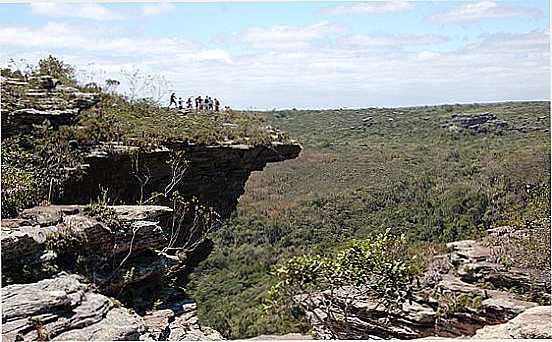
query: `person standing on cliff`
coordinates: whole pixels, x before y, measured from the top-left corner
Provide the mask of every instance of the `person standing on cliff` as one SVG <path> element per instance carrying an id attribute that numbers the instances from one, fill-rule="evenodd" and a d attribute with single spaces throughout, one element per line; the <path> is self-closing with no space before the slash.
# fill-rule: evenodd
<path id="1" fill-rule="evenodd" d="M 215 110 L 215 112 L 219 112 L 220 110 L 220 103 L 218 99 L 216 97 L 214 100 Z"/>
<path id="2" fill-rule="evenodd" d="M 176 99 L 176 94 L 173 92 L 170 97 L 170 103 L 168 107 L 169 107 L 169 109 L 174 102 L 175 107 L 179 107 L 178 106 Z"/>
<path id="3" fill-rule="evenodd" d="M 189 98 L 186 103 L 187 103 L 187 109 L 189 110 L 193 109 L 192 104 L 192 99 L 190 96 Z"/>

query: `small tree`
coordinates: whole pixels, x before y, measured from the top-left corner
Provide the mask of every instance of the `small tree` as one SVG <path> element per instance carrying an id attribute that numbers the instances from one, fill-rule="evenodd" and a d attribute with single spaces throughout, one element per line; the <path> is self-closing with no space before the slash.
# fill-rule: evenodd
<path id="1" fill-rule="evenodd" d="M 391 236 L 388 230 L 382 233 L 375 234 L 364 240 L 352 241 L 348 247 L 340 251 L 333 257 L 326 257 L 318 255 L 293 257 L 278 267 L 274 273 L 277 282 L 269 291 L 265 309 L 276 310 L 298 307 L 308 313 L 315 326 L 321 327 L 334 338 L 340 338 L 335 324 L 347 325 L 349 314 L 355 302 L 361 298 L 374 302 L 376 308 L 381 307 L 388 312 L 398 309 L 412 295 L 414 275 L 410 265 L 410 260 L 406 258 L 404 237 Z"/>
<path id="2" fill-rule="evenodd" d="M 75 71 L 74 67 L 61 61 L 55 57 L 50 54 L 47 58 L 39 60 L 38 65 L 38 75 L 49 75 L 59 80 L 62 84 L 71 85 L 76 85 Z"/>

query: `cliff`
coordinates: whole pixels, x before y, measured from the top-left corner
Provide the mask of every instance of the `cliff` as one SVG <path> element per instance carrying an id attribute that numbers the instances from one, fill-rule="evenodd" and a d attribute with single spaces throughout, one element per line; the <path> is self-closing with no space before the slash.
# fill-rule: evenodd
<path id="1" fill-rule="evenodd" d="M 188 200 L 195 196 L 203 204 L 214 208 L 224 219 L 235 209 L 239 198 L 243 193 L 246 182 L 251 172 L 261 170 L 269 163 L 296 158 L 302 149 L 299 144 L 275 142 L 269 145 L 258 145 L 254 146 L 241 144 L 212 146 L 204 145 L 183 144 L 146 151 L 131 146 L 105 146 L 92 148 L 86 155 L 84 175 L 79 179 L 69 183 L 60 199 L 60 203 L 88 203 L 101 195 L 101 189 L 106 189 L 108 198 L 115 203 L 138 203 L 141 197 L 146 200 L 155 192 L 163 191 L 171 181 L 173 174 L 171 159 L 175 151 L 184 152 L 183 159 L 185 163 L 181 180 L 174 189 L 184 196 Z M 143 192 L 139 190 L 143 186 Z"/>
<path id="2" fill-rule="evenodd" d="M 219 333 L 198 324 L 195 306 L 181 290 L 187 284 L 187 275 L 212 251 L 213 243 L 209 237 L 234 210 L 251 173 L 262 170 L 267 164 L 297 157 L 301 151 L 300 145 L 288 139 L 283 140 L 279 131 L 260 125 L 250 129 L 227 122 L 236 119 L 242 124 L 256 121 L 231 113 L 223 118 L 197 114 L 198 122 L 177 117 L 184 130 L 190 131 L 207 122 L 210 126 L 204 133 L 208 136 L 219 128 L 224 131 L 222 140 L 213 142 L 164 139 L 162 144 L 142 141 L 134 144 L 131 136 L 115 141 L 98 141 L 91 138 L 53 141 L 53 145 L 65 143 L 65 150 L 78 155 L 80 163 L 78 175 L 63 182 L 63 191 L 48 196 L 52 203 L 16 211 L 17 216 L 1 219 L 3 335 L 5 340 L 153 340 L 222 339 Z M 26 197 L 26 177 L 55 178 L 56 172 L 42 173 L 45 154 L 35 154 L 37 148 L 44 153 L 40 140 L 33 141 L 34 125 L 48 122 L 57 134 L 61 127 L 70 128 L 67 134 L 77 134 L 85 128 L 94 133 L 94 127 L 83 127 L 79 119 L 82 112 L 101 104 L 102 95 L 64 86 L 48 75 L 23 79 L 2 77 L 2 85 L 6 91 L 2 108 L 2 134 L 4 138 L 24 134 L 29 138 L 16 152 L 40 161 L 34 168 L 22 165 L 15 156 L 9 165 L 1 165 L 16 170 L 12 189 L 2 189 L 3 195 L 22 190 Z M 119 108 L 134 109 L 123 97 L 117 97 Z M 250 131 L 263 139 L 262 143 L 243 135 Z M 109 114 L 93 115 L 94 120 L 100 120 Z M 58 161 L 62 155 L 45 155 Z M 141 108 L 165 110 L 151 105 Z M 244 141 L 229 139 L 237 136 Z"/>

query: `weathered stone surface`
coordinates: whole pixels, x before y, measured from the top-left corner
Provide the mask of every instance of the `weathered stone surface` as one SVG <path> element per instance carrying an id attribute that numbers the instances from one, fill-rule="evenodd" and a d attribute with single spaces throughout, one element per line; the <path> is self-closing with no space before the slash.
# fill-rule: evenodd
<path id="1" fill-rule="evenodd" d="M 80 111 L 90 108 L 99 101 L 100 97 L 98 93 L 83 93 L 74 88 L 61 86 L 57 80 L 49 76 L 40 76 L 26 80 L 20 79 L 0 78 L 3 90 L 7 96 L 2 98 L 17 98 L 17 101 L 4 101 L 1 109 L 2 127 L 2 133 L 4 137 L 19 133 L 27 132 L 36 124 L 42 124 L 46 119 L 54 126 L 69 124 L 73 122 Z"/>
<path id="2" fill-rule="evenodd" d="M 489 237 L 482 241 L 465 240 L 447 244 L 447 247 L 452 251 L 449 253 L 451 261 L 456 268 L 458 276 L 464 281 L 470 283 L 484 283 L 500 289 L 515 289 L 527 293 L 531 291 L 540 295 L 550 301 L 550 293 L 551 289 L 549 272 L 540 272 L 536 270 L 507 266 L 503 265 L 495 255 L 494 248 L 485 242 L 499 234 L 507 234 L 523 238 L 524 230 L 514 230 L 508 227 L 499 227 L 489 232 Z"/>
<path id="3" fill-rule="evenodd" d="M 169 340 L 176 341 L 187 341 L 210 340 L 223 340 L 224 338 L 215 330 L 208 327 L 201 327 L 198 322 L 197 315 L 197 305 L 194 303 L 191 303 L 182 305 L 182 312 L 169 325 L 170 334 L 169 335 Z"/>
<path id="4" fill-rule="evenodd" d="M 311 340 L 314 338 L 310 335 L 305 335 L 297 333 L 288 333 L 290 334 L 278 335 L 260 335 L 253 338 L 248 339 L 251 340 L 264 340 L 262 341 L 273 340 Z"/>
<path id="5" fill-rule="evenodd" d="M 475 339 L 552 339 L 552 317 L 551 312 L 552 308 L 549 306 L 538 306 L 525 311 L 513 319 L 503 324 L 488 326 L 486 326 L 478 330 L 472 338 Z"/>
<path id="6" fill-rule="evenodd" d="M 57 231 L 57 226 L 50 227 L 30 226 L 26 225 L 19 227 L 4 227 L 4 221 L 2 221 L 2 231 L 1 238 L 2 252 L 1 256 L 2 260 L 2 270 L 4 271 L 5 267 L 37 263 L 45 251 L 45 245 L 46 237 L 52 233 Z"/>
<path id="7" fill-rule="evenodd" d="M 546 301 L 549 297 L 550 287 L 544 276 L 549 273 L 527 268 L 506 267 L 496 260 L 492 247 L 485 238 L 480 240 L 467 240 L 448 243 L 448 254 L 436 256 L 434 260 L 436 265 L 431 264 L 427 273 L 437 273 L 422 277 L 422 284 L 412 301 L 404 304 L 401 310 L 391 311 L 376 305 L 374 299 L 359 297 L 350 304 L 346 321 L 343 311 L 346 302 L 340 298 L 340 291 L 352 297 L 356 288 L 344 288 L 334 292 L 331 318 L 327 316 L 327 310 L 322 310 L 322 302 L 316 302 L 307 314 L 318 337 L 327 338 L 332 336 L 328 329 L 330 325 L 337 337 L 345 339 L 394 338 L 450 337 L 471 336 L 484 326 L 502 324 L 522 313 L 538 306 L 524 291 L 536 291 L 539 299 Z M 502 227 L 489 232 L 490 238 L 495 234 L 514 234 L 522 239 L 528 232 Z M 326 323 L 320 325 L 320 318 Z M 510 291 L 513 287 L 518 291 Z"/>
<path id="8" fill-rule="evenodd" d="M 497 118 L 495 114 L 488 112 L 484 112 L 480 113 L 469 113 L 453 114 L 451 120 L 442 126 L 453 132 L 460 132 L 464 130 L 476 133 L 485 133 L 499 130 L 508 127 L 508 123 Z"/>
<path id="9" fill-rule="evenodd" d="M 140 336 L 140 340 L 148 341 L 157 340 L 186 341 L 211 340 L 223 340 L 222 335 L 213 329 L 199 325 L 197 317 L 197 305 L 193 302 L 183 302 L 185 303 L 175 304 L 172 309 L 167 309 L 157 310 L 149 313 L 144 316 L 144 320 L 146 328 L 146 332 Z"/>
<path id="10" fill-rule="evenodd" d="M 360 290 L 353 287 L 347 287 L 336 291 L 333 298 L 336 304 L 328 310 L 319 310 L 320 301 L 329 293 L 325 292 L 312 301 L 315 308 L 306 313 L 313 323 L 320 319 L 324 320 L 327 324 L 315 324 L 314 329 L 315 335 L 320 338 L 331 338 L 335 336 L 327 329 L 330 325 L 340 339 L 358 339 L 391 338 L 409 339 L 431 335 L 434 331 L 436 312 L 432 307 L 425 303 L 415 301 L 404 303 L 401 309 L 390 311 L 384 306 L 377 304 L 377 299 L 364 296 L 359 296 L 354 293 Z M 346 323 L 343 310 L 347 298 L 358 297 L 350 303 Z M 334 314 L 330 318 L 326 313 L 330 311 Z"/>
<path id="11" fill-rule="evenodd" d="M 7 286 L 2 289 L 2 323 L 4 341 L 31 340 L 47 337 L 53 340 L 122 340 L 137 339 L 144 330 L 144 325 L 142 319 L 132 311 L 115 305 L 112 300 L 107 297 L 92 292 L 90 286 L 84 282 L 82 277 L 74 275 L 61 274 L 54 278 L 43 280 L 36 283 L 12 285 Z"/>
<path id="12" fill-rule="evenodd" d="M 114 206 L 109 207 L 114 209 L 122 220 L 129 222 L 138 221 L 165 221 L 171 217 L 173 211 L 170 207 L 155 205 L 118 205 Z"/>
<path id="13" fill-rule="evenodd" d="M 78 238 L 82 245 L 73 247 L 78 249 L 73 253 L 85 257 L 93 274 L 92 278 L 96 284 L 107 289 L 114 290 L 130 283 L 142 280 L 153 274 L 163 273 L 176 264 L 176 261 L 152 252 L 166 246 L 168 239 L 167 234 L 157 222 L 167 221 L 172 211 L 170 208 L 159 206 L 135 206 L 111 207 L 121 214 L 120 218 L 129 225 L 125 228 L 112 228 L 94 218 L 87 216 L 79 206 L 52 206 L 34 207 L 23 212 L 24 220 L 16 221 L 22 224 L 34 223 L 18 227 L 12 219 L 10 227 L 2 227 L 1 241 L 2 245 L 2 273 L 15 279 L 22 267 L 35 265 L 39 268 L 52 251 L 48 251 L 47 239 L 56 245 L 55 241 Z M 141 219 L 155 219 L 155 222 Z M 114 268 L 120 262 L 122 266 Z M 59 251 L 53 249 L 54 255 Z"/>
<path id="14" fill-rule="evenodd" d="M 149 180 L 144 186 L 144 199 L 149 198 L 153 192 L 159 192 L 169 184 L 172 174 L 169 161 L 173 150 L 186 152 L 185 158 L 189 161 L 181 182 L 174 188 L 188 200 L 195 196 L 203 204 L 213 207 L 221 217 L 225 218 L 235 209 L 239 197 L 243 194 L 246 182 L 251 172 L 261 170 L 270 162 L 277 162 L 297 157 L 301 150 L 301 145 L 293 143 L 288 144 L 274 143 L 270 145 L 251 146 L 247 145 L 227 145 L 211 146 L 187 144 L 176 144 L 167 148 L 161 148 L 138 155 L 140 173 L 148 174 Z M 85 175 L 79 180 L 67 185 L 61 203 L 88 203 L 100 196 L 100 186 L 108 191 L 108 197 L 117 203 L 138 203 L 141 195 L 139 179 L 128 175 L 136 174 L 135 161 L 136 156 L 128 152 L 135 148 L 116 145 L 91 151 L 85 161 L 88 166 L 85 170 Z"/>

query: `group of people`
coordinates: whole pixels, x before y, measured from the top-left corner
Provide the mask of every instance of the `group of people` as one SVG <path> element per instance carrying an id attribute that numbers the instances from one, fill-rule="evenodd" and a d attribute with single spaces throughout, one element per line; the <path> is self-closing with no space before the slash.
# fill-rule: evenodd
<path id="1" fill-rule="evenodd" d="M 190 96 L 185 103 L 181 97 L 177 99 L 176 94 L 172 92 L 170 99 L 169 109 L 174 103 L 175 108 L 182 109 L 193 110 L 195 105 L 195 110 L 199 112 L 200 111 L 211 111 L 220 112 L 220 101 L 214 97 L 214 99 L 209 96 L 205 96 L 205 99 L 199 96 L 194 99 Z"/>

